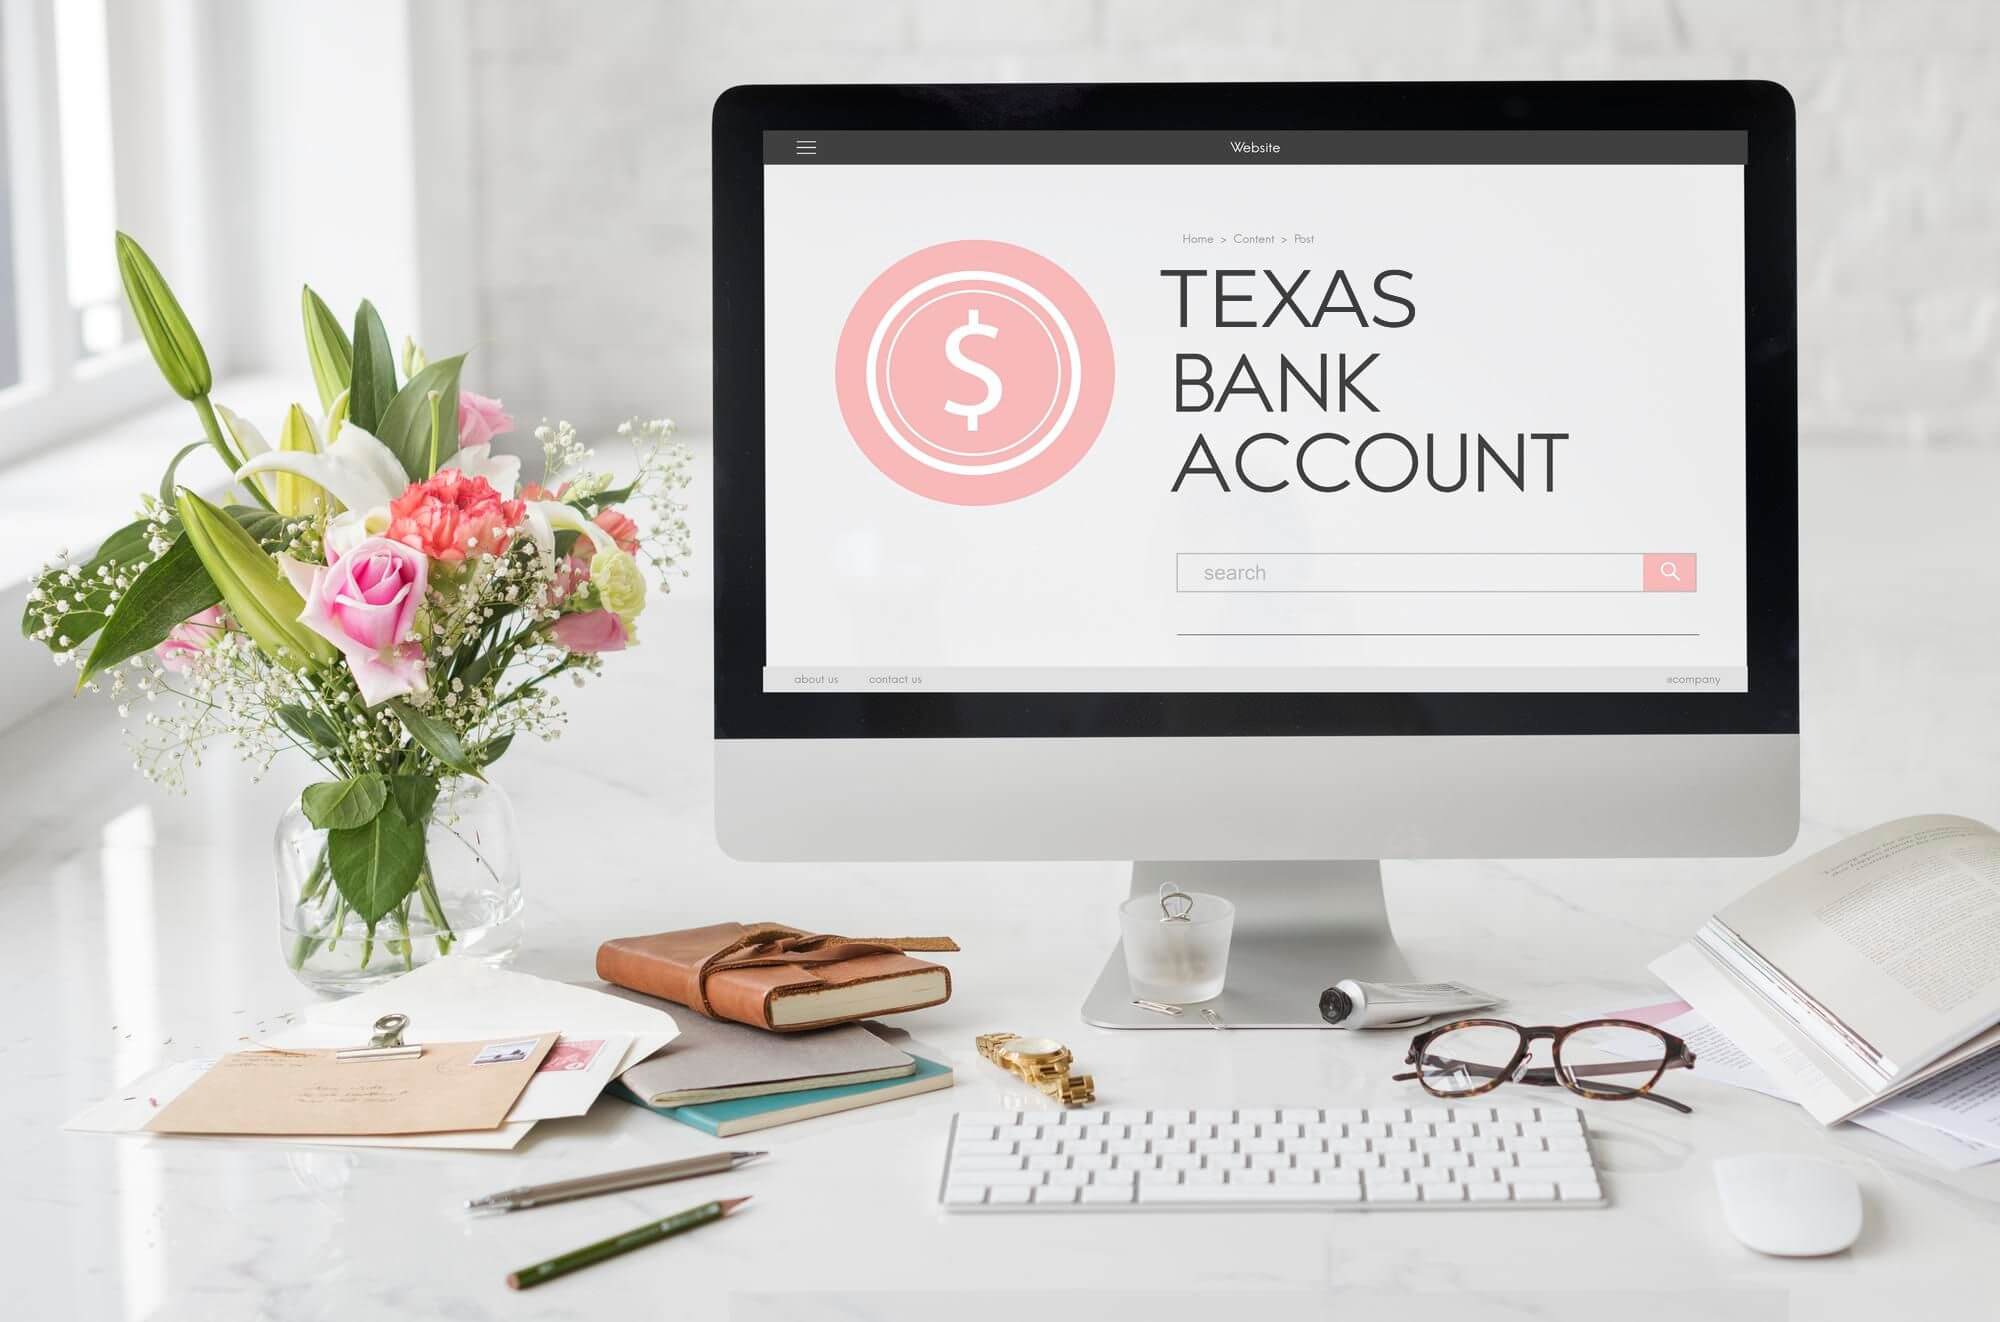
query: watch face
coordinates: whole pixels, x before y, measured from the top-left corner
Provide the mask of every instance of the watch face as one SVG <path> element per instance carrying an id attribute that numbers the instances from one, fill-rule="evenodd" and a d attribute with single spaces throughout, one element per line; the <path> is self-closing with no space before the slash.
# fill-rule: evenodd
<path id="1" fill-rule="evenodd" d="M 1046 1038 L 1018 1038 L 1003 1045 L 1001 1049 L 1004 1055 L 1030 1062 L 1042 1061 L 1061 1057 L 1067 1050 L 1062 1044 Z"/>

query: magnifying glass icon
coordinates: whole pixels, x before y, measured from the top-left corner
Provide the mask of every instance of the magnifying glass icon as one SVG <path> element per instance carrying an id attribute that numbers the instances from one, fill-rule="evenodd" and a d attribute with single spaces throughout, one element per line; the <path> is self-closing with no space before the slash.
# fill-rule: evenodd
<path id="1" fill-rule="evenodd" d="M 1671 561 L 1664 561 L 1658 567 L 1659 576 L 1678 582 L 1682 580 L 1678 572 L 1677 562 Z"/>

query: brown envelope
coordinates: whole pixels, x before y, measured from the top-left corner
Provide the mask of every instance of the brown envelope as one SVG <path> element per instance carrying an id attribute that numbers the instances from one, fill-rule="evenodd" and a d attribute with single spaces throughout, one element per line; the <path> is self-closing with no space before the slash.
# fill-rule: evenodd
<path id="1" fill-rule="evenodd" d="M 333 1049 L 248 1051 L 226 1055 L 145 1126 L 157 1133 L 275 1135 L 388 1135 L 497 1129 L 552 1047 L 558 1034 L 458 1043 L 425 1043 L 418 1058 L 339 1062 Z"/>

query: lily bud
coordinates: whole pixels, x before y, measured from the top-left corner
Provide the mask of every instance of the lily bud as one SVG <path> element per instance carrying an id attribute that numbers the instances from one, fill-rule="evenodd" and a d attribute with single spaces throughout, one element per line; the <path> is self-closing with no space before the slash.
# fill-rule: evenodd
<path id="1" fill-rule="evenodd" d="M 401 364 L 403 373 L 406 380 L 424 369 L 428 364 L 427 357 L 413 339 L 406 335 L 403 346 Z"/>
<path id="2" fill-rule="evenodd" d="M 274 475 L 274 503 L 277 512 L 289 518 L 325 513 L 326 501 L 323 489 L 311 481 L 281 470 Z M 313 422 L 299 405 L 292 404 L 281 427 L 277 449 L 285 453 L 318 454 L 322 447 Z"/>
<path id="3" fill-rule="evenodd" d="M 231 517 L 186 488 L 179 489 L 178 512 L 188 539 L 239 626 L 268 657 L 293 670 L 330 662 L 337 656 L 332 644 L 298 622 L 305 603 L 298 591 L 286 579 L 273 558 Z"/>
<path id="4" fill-rule="evenodd" d="M 191 325 L 159 270 L 136 241 L 121 231 L 116 236 L 117 264 L 129 304 L 142 336 L 170 388 L 183 399 L 192 400 L 206 396 L 212 387 L 212 374 L 206 355 Z"/>
<path id="5" fill-rule="evenodd" d="M 352 346 L 346 331 L 318 295 L 308 287 L 302 287 L 301 303 L 308 357 L 322 409 L 330 409 L 335 398 L 349 389 L 352 369 Z"/>

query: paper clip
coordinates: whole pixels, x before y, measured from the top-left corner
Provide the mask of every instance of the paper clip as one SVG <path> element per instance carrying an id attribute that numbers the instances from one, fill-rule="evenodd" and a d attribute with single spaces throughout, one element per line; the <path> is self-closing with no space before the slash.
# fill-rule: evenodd
<path id="1" fill-rule="evenodd" d="M 1182 1007 L 1150 1000 L 1136 998 L 1131 1002 L 1136 1007 L 1164 1015 L 1173 1016 L 1181 1016 L 1184 1012 Z"/>
<path id="2" fill-rule="evenodd" d="M 416 1058 L 422 1055 L 422 1046 L 418 1044 L 404 1044 L 403 1033 L 409 1022 L 408 1016 L 400 1013 L 390 1013 L 380 1017 L 373 1023 L 374 1034 L 368 1046 L 336 1050 L 335 1058 L 339 1062 L 359 1062 Z"/>

